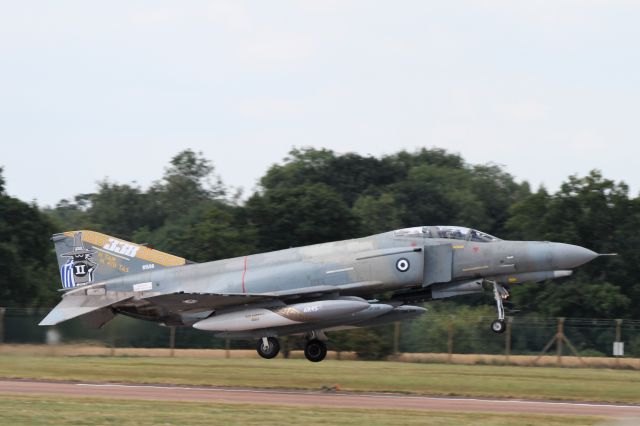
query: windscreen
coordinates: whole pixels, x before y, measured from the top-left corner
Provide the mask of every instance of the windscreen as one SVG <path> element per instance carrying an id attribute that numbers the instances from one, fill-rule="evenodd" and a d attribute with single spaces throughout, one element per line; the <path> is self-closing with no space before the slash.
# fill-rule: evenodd
<path id="1" fill-rule="evenodd" d="M 450 239 L 467 241 L 482 242 L 490 242 L 499 241 L 501 240 L 489 234 L 471 228 L 455 226 L 425 226 L 419 227 L 406 228 L 394 231 L 394 236 L 399 237 L 413 237 Z"/>

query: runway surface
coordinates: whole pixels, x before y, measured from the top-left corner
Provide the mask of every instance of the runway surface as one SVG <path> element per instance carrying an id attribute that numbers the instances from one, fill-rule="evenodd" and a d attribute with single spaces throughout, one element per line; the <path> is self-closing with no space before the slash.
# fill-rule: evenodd
<path id="1" fill-rule="evenodd" d="M 566 402 L 494 399 L 415 396 L 388 394 L 284 390 L 202 387 L 159 385 L 147 385 L 87 383 L 17 380 L 0 380 L 0 394 L 15 394 L 110 398 L 119 399 L 181 401 L 235 404 L 263 404 L 293 406 L 314 406 L 318 407 L 399 410 L 457 411 L 473 412 L 554 414 L 629 417 L 640 417 L 640 405 L 609 404 Z"/>

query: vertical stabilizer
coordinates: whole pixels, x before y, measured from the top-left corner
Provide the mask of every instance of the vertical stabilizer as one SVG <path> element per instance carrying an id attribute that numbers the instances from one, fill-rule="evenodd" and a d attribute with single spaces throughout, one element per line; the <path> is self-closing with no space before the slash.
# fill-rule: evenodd
<path id="1" fill-rule="evenodd" d="M 57 234 L 52 237 L 54 243 L 61 276 L 62 287 L 66 289 L 111 279 L 125 274 L 142 272 L 183 265 L 188 262 L 183 258 L 93 231 L 82 230 L 84 231 L 73 231 Z"/>

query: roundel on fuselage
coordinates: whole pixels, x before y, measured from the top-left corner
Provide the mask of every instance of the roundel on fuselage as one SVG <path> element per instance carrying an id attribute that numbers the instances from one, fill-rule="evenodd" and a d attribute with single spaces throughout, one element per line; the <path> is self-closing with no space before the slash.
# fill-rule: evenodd
<path id="1" fill-rule="evenodd" d="M 410 263 L 408 259 L 404 258 L 401 258 L 396 261 L 396 267 L 400 272 L 404 272 L 408 271 L 410 267 Z"/>

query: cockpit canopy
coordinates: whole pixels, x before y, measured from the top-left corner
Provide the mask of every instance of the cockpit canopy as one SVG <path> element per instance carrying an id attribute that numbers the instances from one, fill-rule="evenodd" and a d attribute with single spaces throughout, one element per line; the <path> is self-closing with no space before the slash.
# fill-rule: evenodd
<path id="1" fill-rule="evenodd" d="M 421 227 L 405 228 L 394 231 L 394 237 L 412 237 L 435 238 L 451 239 L 478 242 L 490 242 L 501 241 L 500 239 L 488 234 L 477 230 L 464 227 L 454 226 L 425 226 Z"/>

